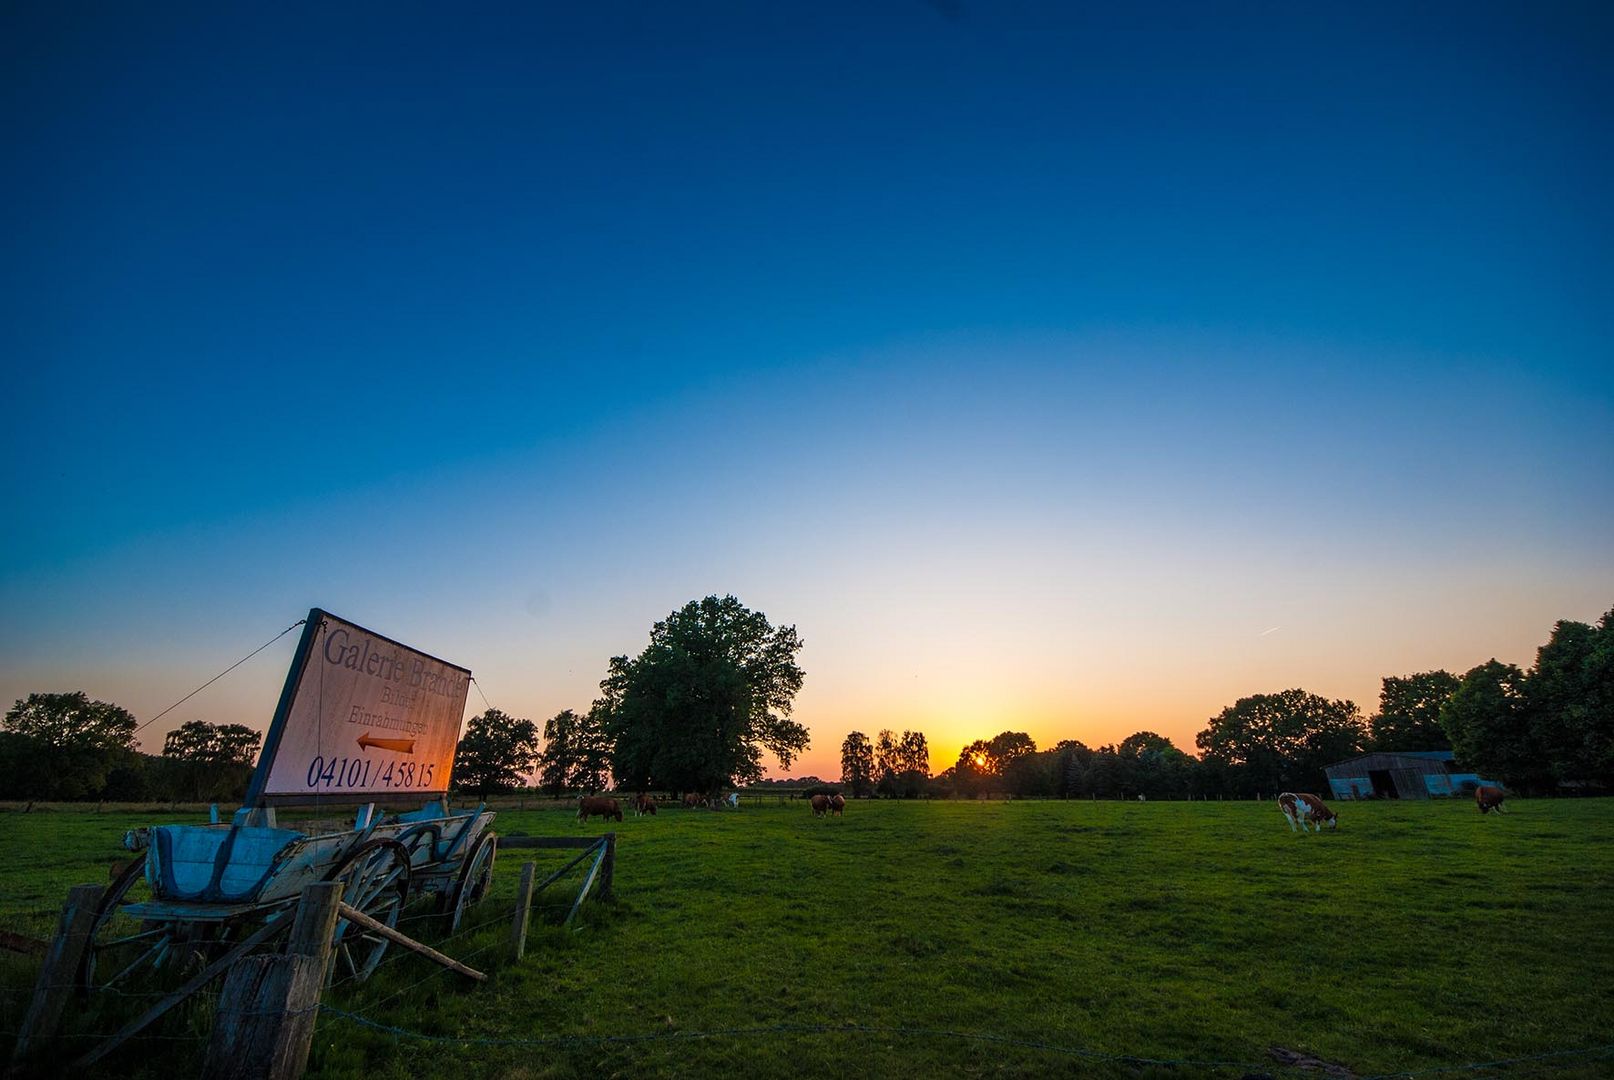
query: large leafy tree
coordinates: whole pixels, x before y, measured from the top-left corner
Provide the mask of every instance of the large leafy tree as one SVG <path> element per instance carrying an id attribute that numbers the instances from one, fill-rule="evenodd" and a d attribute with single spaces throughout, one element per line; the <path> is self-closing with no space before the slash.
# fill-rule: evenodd
<path id="1" fill-rule="evenodd" d="M 263 738 L 262 733 L 240 724 L 214 724 L 194 719 L 167 733 L 162 756 L 173 761 L 190 797 L 197 800 L 226 797 L 243 791 Z"/>
<path id="2" fill-rule="evenodd" d="M 138 724 L 132 713 L 118 705 L 89 699 L 85 692 L 35 693 L 17 701 L 0 722 L 0 797 L 67 799 L 97 798 L 107 792 L 109 776 L 138 766 L 134 737 Z"/>
<path id="3" fill-rule="evenodd" d="M 1441 721 L 1457 759 L 1483 776 L 1502 779 L 1509 784 L 1527 788 L 1543 788 L 1549 784 L 1549 771 L 1533 726 L 1525 691 L 1526 675 L 1516 666 L 1493 659 L 1468 671 L 1441 711 Z"/>
<path id="4" fill-rule="evenodd" d="M 613 770 L 619 783 L 639 788 L 715 792 L 730 784 L 755 782 L 763 776 L 762 754 L 769 751 L 785 769 L 809 744 L 809 732 L 789 716 L 805 675 L 795 661 L 802 644 L 793 626 L 773 627 L 762 613 L 751 611 L 732 596 L 710 596 L 687 604 L 653 626 L 648 647 L 636 657 L 614 656 L 602 687 L 601 714 L 613 747 Z"/>
<path id="5" fill-rule="evenodd" d="M 1401 677 L 1383 677 L 1378 714 L 1370 718 L 1371 745 L 1377 750 L 1412 751 L 1443 749 L 1451 745 L 1440 723 L 1441 708 L 1460 684 L 1458 677 L 1444 670 L 1435 670 Z"/>
<path id="6" fill-rule="evenodd" d="M 1326 785 L 1325 766 L 1361 752 L 1367 733 L 1357 705 L 1347 700 L 1330 700 L 1296 688 L 1278 693 L 1249 696 L 1224 709 L 1195 740 L 1206 764 L 1226 772 L 1239 793 L 1275 793 L 1287 790 L 1316 790 Z"/>
<path id="7" fill-rule="evenodd" d="M 1538 650 L 1536 662 L 1525 682 L 1524 695 L 1539 751 L 1545 756 L 1556 780 L 1587 783 L 1602 786 L 1614 785 L 1614 611 L 1608 612 L 1597 625 L 1562 620 L 1556 624 L 1547 643 Z"/>
<path id="8" fill-rule="evenodd" d="M 568 790 L 598 791 L 606 785 L 610 769 L 611 746 L 603 727 L 601 708 L 597 707 L 581 715 L 568 708 L 544 723 L 544 749 L 539 757 L 542 786 L 555 795 Z"/>
<path id="9" fill-rule="evenodd" d="M 842 769 L 841 780 L 851 791 L 854 797 L 867 797 L 872 791 L 875 777 L 873 748 L 867 736 L 860 732 L 854 731 L 848 734 L 843 744 L 841 755 Z"/>
<path id="10" fill-rule="evenodd" d="M 497 790 L 524 786 L 526 777 L 533 769 L 538 756 L 538 734 L 536 726 L 531 720 L 512 717 L 497 709 L 490 708 L 485 712 L 472 718 L 458 744 L 454 768 L 455 787 L 485 795 Z"/>
<path id="11" fill-rule="evenodd" d="M 36 693 L 16 702 L 0 723 L 5 730 L 40 740 L 47 745 L 58 748 L 89 748 L 101 750 L 134 750 L 137 720 L 128 710 L 111 703 L 90 700 L 84 691 L 67 693 Z"/>

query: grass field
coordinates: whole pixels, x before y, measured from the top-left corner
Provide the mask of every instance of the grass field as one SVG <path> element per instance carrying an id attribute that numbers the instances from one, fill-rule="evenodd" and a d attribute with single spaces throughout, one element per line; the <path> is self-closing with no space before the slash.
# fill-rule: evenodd
<path id="1" fill-rule="evenodd" d="M 472 918 L 486 924 L 440 946 L 493 975 L 478 988 L 395 949 L 370 983 L 337 987 L 326 1002 L 407 1036 L 334 1015 L 321 1017 L 309 1074 L 328 1077 L 811 1076 L 964 1075 L 1241 1076 L 1246 1069 L 1113 1063 L 1073 1051 L 1173 1060 L 1251 1062 L 1280 1077 L 1267 1048 L 1298 1050 L 1368 1075 L 1534 1055 L 1614 1043 L 1614 800 L 1510 802 L 1511 816 L 1482 818 L 1465 802 L 1345 804 L 1337 833 L 1292 835 L 1273 803 L 851 803 L 843 820 L 814 820 L 803 803 L 722 813 L 672 810 L 618 824 L 617 902 L 589 909 L 575 932 L 556 927 L 567 892 L 548 896 L 524 962 L 507 960 L 508 920 L 521 859 L 559 864 L 561 853 L 506 851 L 492 893 Z M 10 929 L 45 936 L 69 884 L 103 878 L 124 827 L 185 817 L 180 813 L 0 812 L 0 917 Z M 117 1059 L 116 1075 L 188 1076 L 207 1022 L 205 1000 Z M 604 832 L 557 810 L 501 811 L 501 834 Z M 1614 1056 L 1516 1064 L 1505 1076 L 1614 1076 Z M 14 1031 L 32 974 L 26 958 L 0 960 L 6 1031 Z M 76 1030 L 106 1021 L 90 1012 Z"/>

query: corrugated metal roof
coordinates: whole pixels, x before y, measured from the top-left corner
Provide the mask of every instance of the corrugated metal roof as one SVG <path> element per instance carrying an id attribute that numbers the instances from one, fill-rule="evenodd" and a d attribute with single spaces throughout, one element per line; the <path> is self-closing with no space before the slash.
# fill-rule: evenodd
<path id="1" fill-rule="evenodd" d="M 1374 751 L 1337 762 L 1326 767 L 1332 769 L 1371 757 L 1387 757 L 1408 758 L 1431 761 L 1454 762 L 1454 752 L 1450 749 L 1430 751 Z"/>

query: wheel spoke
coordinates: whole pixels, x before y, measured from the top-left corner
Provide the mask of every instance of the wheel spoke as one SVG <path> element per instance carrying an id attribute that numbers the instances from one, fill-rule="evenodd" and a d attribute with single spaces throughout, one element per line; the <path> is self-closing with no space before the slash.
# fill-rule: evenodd
<path id="1" fill-rule="evenodd" d="M 155 936 L 165 934 L 168 930 L 164 928 L 157 928 L 128 936 L 109 940 L 95 947 L 99 950 L 105 950 Z"/>
<path id="2" fill-rule="evenodd" d="M 105 988 L 110 988 L 134 971 L 144 965 L 148 960 L 162 952 L 166 947 L 166 941 L 158 941 L 120 971 L 113 977 L 101 985 Z M 160 959 L 156 962 L 160 964 Z"/>

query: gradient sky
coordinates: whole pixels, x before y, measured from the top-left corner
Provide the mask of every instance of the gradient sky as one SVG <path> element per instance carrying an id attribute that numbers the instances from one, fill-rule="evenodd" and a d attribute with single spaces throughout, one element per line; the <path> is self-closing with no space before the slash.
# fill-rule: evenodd
<path id="1" fill-rule="evenodd" d="M 848 730 L 923 729 L 940 770 L 966 741 L 1008 729 L 1102 744 L 1147 727 L 1188 748 L 1208 718 L 1240 696 L 1297 686 L 1373 709 L 1381 676 L 1531 657 L 1557 618 L 1597 619 L 1614 596 L 1614 5 L 1551 4 L 1039 5 L 860 1 L 848 3 L 276 7 L 14 3 L 0 9 L 0 355 L 7 393 L 0 556 L 0 700 L 79 687 L 149 717 L 317 605 L 471 668 L 495 706 L 536 720 L 590 703 L 610 655 L 642 649 L 651 623 L 688 599 L 728 592 L 802 633 L 809 754 L 792 772 L 833 775 Z M 296 636 L 290 636 L 144 733 L 148 749 L 185 719 L 267 724 Z"/>

